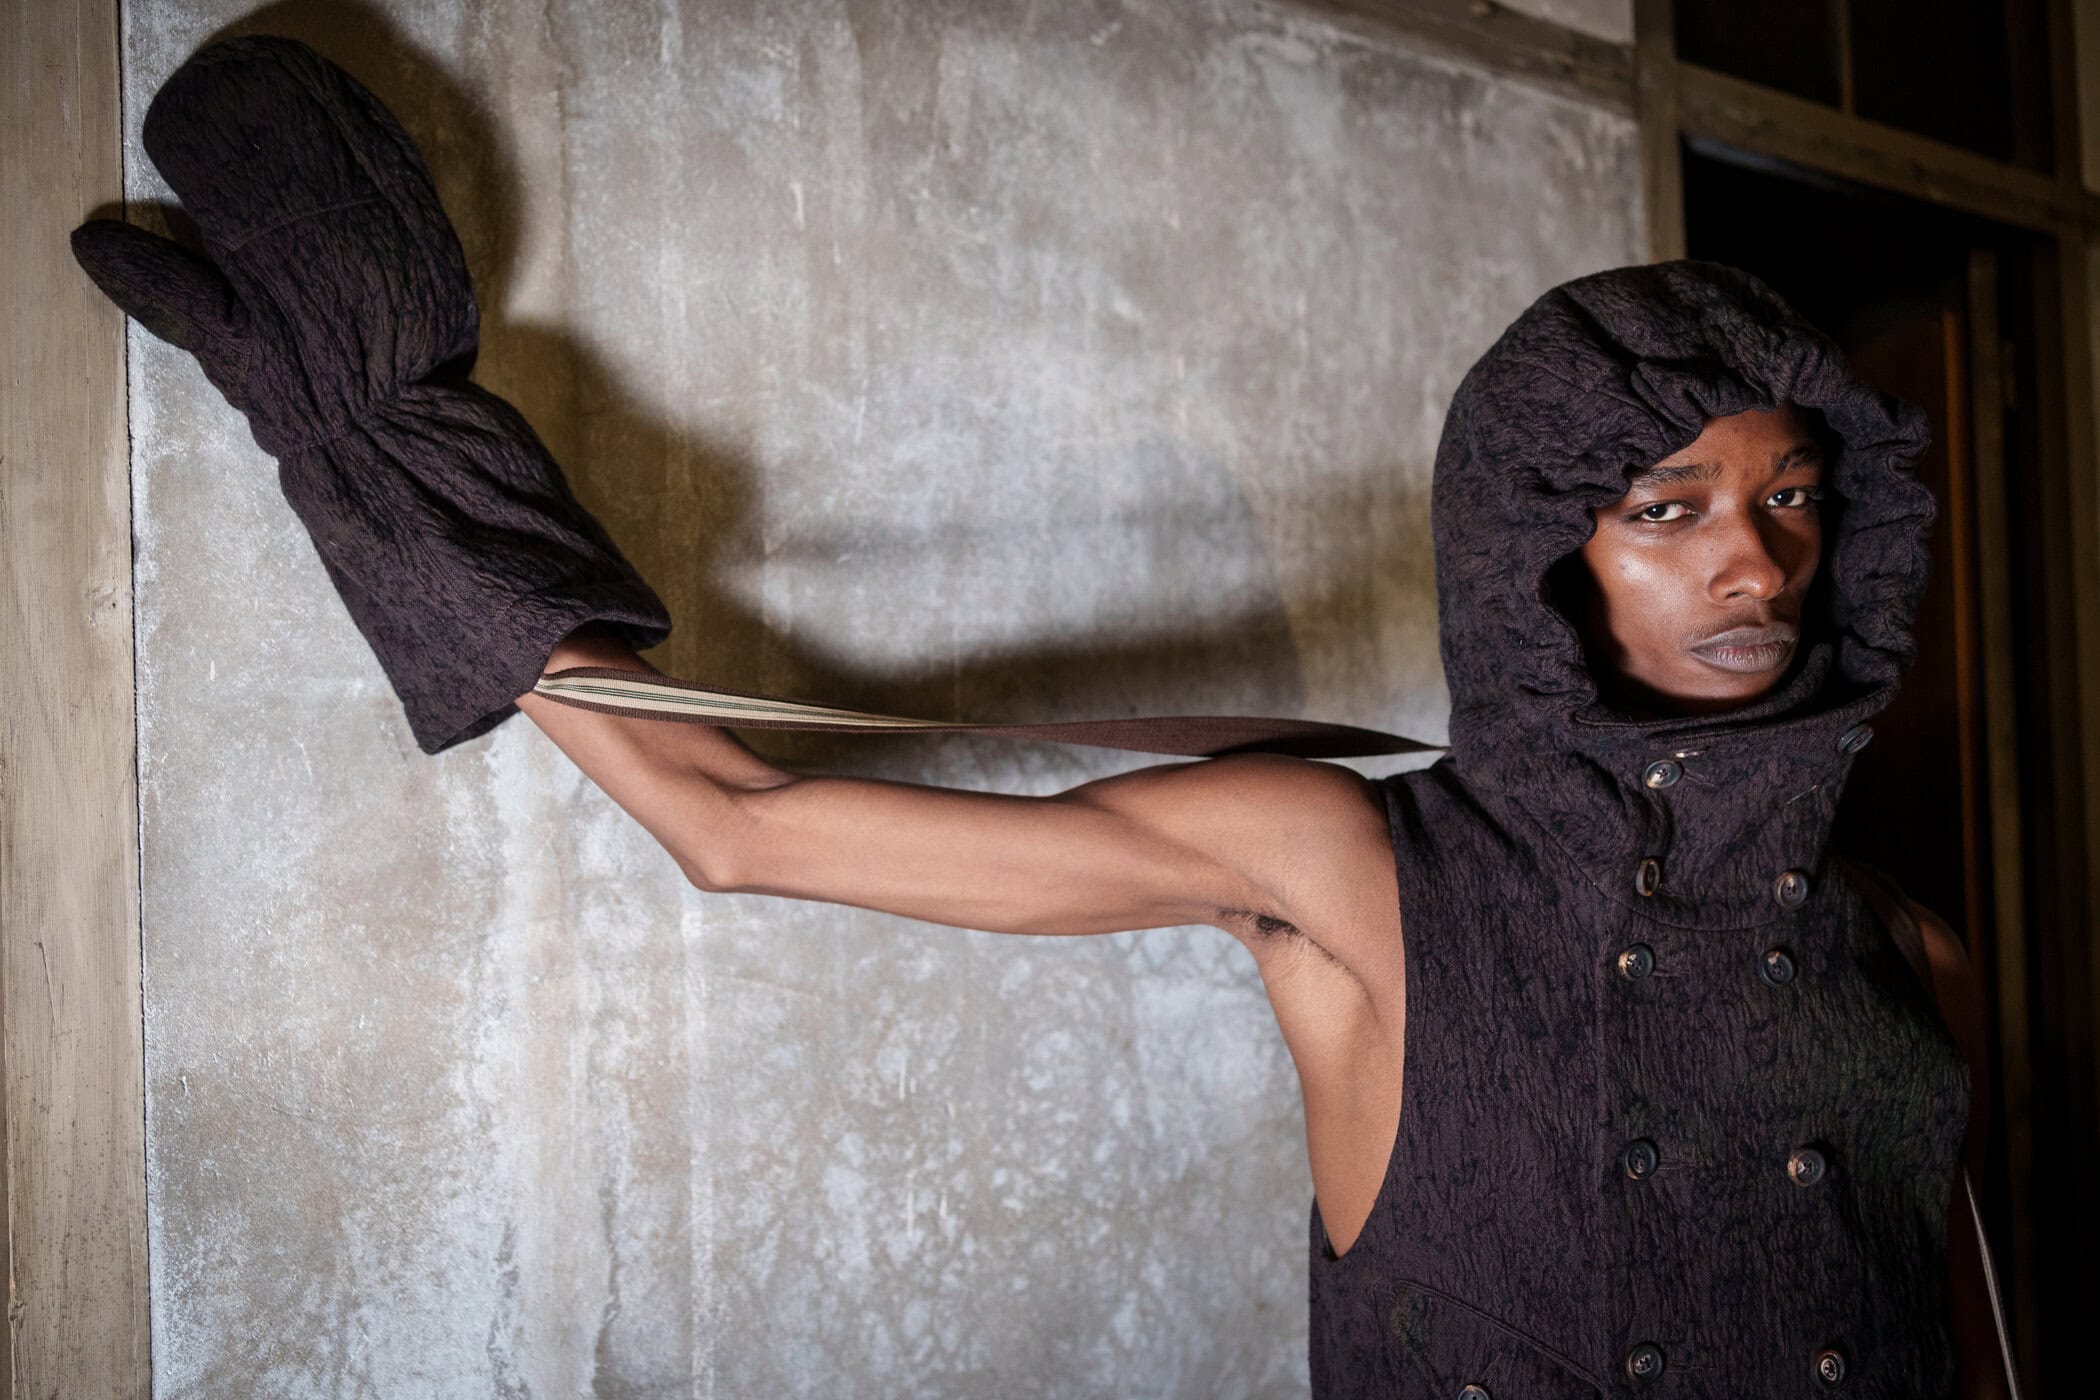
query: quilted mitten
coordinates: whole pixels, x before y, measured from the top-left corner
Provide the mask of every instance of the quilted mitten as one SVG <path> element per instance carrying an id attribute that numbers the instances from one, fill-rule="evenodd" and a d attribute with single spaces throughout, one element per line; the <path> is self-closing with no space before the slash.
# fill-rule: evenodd
<path id="1" fill-rule="evenodd" d="M 569 487 L 561 468 L 510 403 L 467 380 L 478 342 L 478 311 L 462 250 L 418 151 L 379 100 L 345 72 L 296 40 L 256 35 L 209 45 L 185 62 L 156 94 L 143 120 L 143 146 L 202 235 L 203 256 L 126 223 L 94 219 L 73 232 L 73 253 L 98 287 L 155 335 L 190 352 L 279 464 L 279 485 L 398 696 L 419 747 L 432 754 L 494 728 L 533 687 L 558 640 L 585 621 L 603 621 L 636 649 L 658 645 L 671 630 L 667 609 Z"/>

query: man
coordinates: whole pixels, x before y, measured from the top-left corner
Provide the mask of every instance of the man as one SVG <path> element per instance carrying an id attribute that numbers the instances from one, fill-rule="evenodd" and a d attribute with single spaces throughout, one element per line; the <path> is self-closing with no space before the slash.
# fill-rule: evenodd
<path id="1" fill-rule="evenodd" d="M 147 111 L 144 144 L 201 229 L 204 257 L 108 220 L 75 231 L 82 266 L 152 331 L 193 351 L 253 427 L 427 752 L 441 752 L 522 710 L 670 851 L 696 886 L 852 904 L 975 929 L 1056 935 L 1213 923 L 1251 948 L 1302 1082 L 1315 1193 L 1308 1239 L 1316 1394 L 1591 1395 L 1659 1381 L 1686 1395 L 1796 1395 L 1808 1380 L 1889 1394 L 1949 1394 L 1961 1361 L 1974 1394 L 1989 1394 L 1994 1354 L 1968 1234 L 1945 1223 L 1984 1084 L 1974 988 L 1946 926 L 1919 911 L 1930 972 L 1912 981 L 1864 877 L 1825 848 L 1846 770 L 1907 664 L 1932 502 L 1908 470 L 1928 439 L 1920 414 L 1854 380 L 1835 348 L 1746 273 L 1687 261 L 1601 272 L 1548 291 L 1481 358 L 1455 396 L 1438 457 L 1433 510 L 1453 752 L 1430 768 L 1383 779 L 1271 752 L 1155 766 L 1033 798 L 780 771 L 722 729 L 573 704 L 534 678 L 578 665 L 660 676 L 637 656 L 670 622 L 514 409 L 467 380 L 479 324 L 462 256 L 415 150 L 374 97 L 302 45 L 261 36 L 208 46 L 173 75 Z"/>

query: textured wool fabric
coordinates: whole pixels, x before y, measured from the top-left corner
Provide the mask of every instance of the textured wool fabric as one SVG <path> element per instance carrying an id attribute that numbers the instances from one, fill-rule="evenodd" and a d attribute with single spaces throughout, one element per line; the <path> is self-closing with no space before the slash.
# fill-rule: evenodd
<path id="1" fill-rule="evenodd" d="M 1930 434 L 1920 411 L 1857 380 L 1834 345 L 1746 272 L 1679 260 L 1600 272 L 1554 287 L 1525 311 L 1460 382 L 1439 447 L 1432 499 L 1443 657 L 1453 702 L 1451 752 L 1429 768 L 1384 778 L 1405 937 L 1404 1103 L 1385 1178 L 1366 1226 L 1337 1259 L 1314 1201 L 1310 1219 L 1311 1368 L 1315 1395 L 1538 1400 L 1614 1395 L 1948 1397 L 1954 1382 L 1945 1232 L 1969 1103 L 1968 1069 L 1931 996 L 1830 845 L 1831 824 L 1854 756 L 1909 663 L 1934 501 L 1911 471 Z M 1694 718 L 1641 719 L 1603 704 L 1549 572 L 1592 534 L 1591 510 L 1623 497 L 1629 472 L 1678 451 L 1713 418 L 1786 401 L 1819 410 L 1839 447 L 1825 480 L 1824 551 L 1795 669 L 1769 696 L 1731 712 Z"/>
<path id="2" fill-rule="evenodd" d="M 467 380 L 478 343 L 479 313 L 460 245 L 417 149 L 371 92 L 302 43 L 256 35 L 208 45 L 177 68 L 149 104 L 141 132 L 145 149 L 201 233 L 203 257 L 124 222 L 93 219 L 73 232 L 74 255 L 103 291 L 154 334 L 195 354 L 208 378 L 247 416 L 256 442 L 279 461 L 279 480 L 347 608 L 396 691 L 419 747 L 431 754 L 481 734 L 514 713 L 560 638 L 586 621 L 602 621 L 638 649 L 659 644 L 671 630 L 666 608 L 572 491 L 561 469 L 512 405 Z"/>

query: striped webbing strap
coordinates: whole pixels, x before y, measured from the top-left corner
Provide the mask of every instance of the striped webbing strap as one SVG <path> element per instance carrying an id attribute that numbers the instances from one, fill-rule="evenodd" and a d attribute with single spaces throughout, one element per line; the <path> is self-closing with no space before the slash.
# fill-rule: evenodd
<path id="1" fill-rule="evenodd" d="M 1316 758 L 1427 752 L 1446 747 L 1370 729 L 1313 720 L 1239 716 L 1177 715 L 1009 724 L 950 722 L 868 712 L 692 682 L 649 671 L 581 665 L 542 674 L 533 692 L 577 708 L 655 719 L 701 723 L 732 729 L 792 729 L 839 732 L 956 732 L 1080 744 L 1142 752 L 1207 757 L 1234 752 L 1273 752 Z"/>

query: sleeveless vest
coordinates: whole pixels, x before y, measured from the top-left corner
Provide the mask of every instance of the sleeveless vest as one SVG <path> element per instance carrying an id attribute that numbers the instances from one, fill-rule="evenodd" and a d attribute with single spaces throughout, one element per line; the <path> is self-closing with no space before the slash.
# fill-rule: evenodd
<path id="1" fill-rule="evenodd" d="M 1379 1194 L 1361 1234 L 1337 1260 L 1314 1201 L 1308 1262 L 1313 1396 L 1435 1397 L 1446 1400 L 1573 1400 L 1607 1395 L 1947 1397 L 1955 1381 L 1946 1292 L 1946 1222 L 1968 1110 L 1968 1068 L 1911 966 L 1833 859 L 1807 867 L 1805 898 L 1791 893 L 1786 807 L 1727 867 L 1745 898 L 1724 926 L 1686 925 L 1665 904 L 1677 852 L 1631 840 L 1597 867 L 1579 865 L 1524 817 L 1482 801 L 1449 761 L 1382 780 L 1393 836 L 1405 941 L 1405 1018 L 1402 1117 Z M 1641 852 L 1663 849 L 1663 876 L 1651 897 L 1635 889 Z M 1662 798 L 1699 782 L 1696 756 Z"/>
<path id="2" fill-rule="evenodd" d="M 1384 778 L 1405 946 L 1401 1116 L 1378 1197 L 1359 1238 L 1335 1258 L 1315 1199 L 1309 1219 L 1310 1367 L 1317 1400 L 1593 1400 L 1597 1397 L 1949 1397 L 1955 1381 L 1946 1237 L 1969 1106 L 1968 1066 L 1918 976 L 1828 843 L 1850 765 L 1908 666 L 1934 502 L 1911 469 L 1931 437 L 1922 412 L 1855 379 L 1837 346 L 1739 268 L 1684 260 L 1600 272 L 1551 289 L 1516 320 L 1460 382 L 1438 447 L 1431 501 L 1442 657 L 1452 700 L 1450 752 L 1430 767 Z M 1720 714 L 1668 717 L 1630 714 L 1602 701 L 1568 605 L 1566 564 L 1594 532 L 1593 512 L 1624 497 L 1628 476 L 1693 442 L 1708 419 L 1788 402 L 1816 410 L 1829 436 L 1820 567 L 1801 609 L 1797 664 L 1764 698 Z"/>

